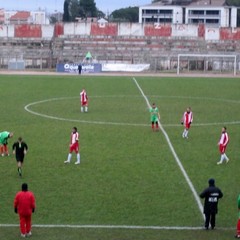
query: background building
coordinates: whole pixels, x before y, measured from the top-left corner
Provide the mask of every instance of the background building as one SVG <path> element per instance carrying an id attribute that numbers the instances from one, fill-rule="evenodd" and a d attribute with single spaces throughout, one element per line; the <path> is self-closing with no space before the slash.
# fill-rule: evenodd
<path id="1" fill-rule="evenodd" d="M 193 2 L 186 7 L 186 24 L 197 24 L 201 23 L 213 25 L 221 27 L 236 27 L 237 25 L 237 8 L 232 6 L 228 6 L 225 4 L 225 0 L 200 0 L 202 1 Z"/>
<path id="2" fill-rule="evenodd" d="M 233 6 L 226 5 L 225 0 L 210 0 L 188 1 L 182 1 L 180 2 L 176 1 L 166 0 L 164 1 L 158 2 L 148 5 L 143 6 L 139 8 L 139 23 L 159 23 L 182 24 L 198 24 L 203 23 L 208 25 L 212 25 L 220 27 L 237 27 L 237 8 Z"/>
<path id="3" fill-rule="evenodd" d="M 33 12 L 25 11 L 6 11 L 3 9 L 1 9 L 0 12 L 0 23 L 9 25 L 10 24 L 49 24 L 49 20 L 46 16 L 46 13 L 43 11 L 31 11 Z"/>

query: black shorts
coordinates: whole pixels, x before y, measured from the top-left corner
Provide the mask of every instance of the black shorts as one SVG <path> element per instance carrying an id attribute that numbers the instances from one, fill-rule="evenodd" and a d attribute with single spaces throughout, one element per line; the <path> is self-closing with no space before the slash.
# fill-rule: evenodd
<path id="1" fill-rule="evenodd" d="M 19 162 L 23 163 L 24 159 L 24 157 L 17 156 L 16 159 L 17 162 Z"/>

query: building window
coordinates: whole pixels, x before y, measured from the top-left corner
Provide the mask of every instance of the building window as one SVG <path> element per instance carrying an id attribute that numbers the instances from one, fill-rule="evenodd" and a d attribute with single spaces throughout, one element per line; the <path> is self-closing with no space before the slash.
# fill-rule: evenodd
<path id="1" fill-rule="evenodd" d="M 202 10 L 192 10 L 188 12 L 190 13 L 188 14 L 193 15 L 204 15 L 204 11 Z"/>
<path id="2" fill-rule="evenodd" d="M 219 20 L 217 19 L 206 19 L 206 23 L 211 24 L 219 24 Z"/>
<path id="3" fill-rule="evenodd" d="M 148 23 L 152 23 L 157 22 L 157 19 L 154 19 L 153 17 L 151 18 L 145 18 L 145 22 Z"/>
<path id="4" fill-rule="evenodd" d="M 192 24 L 190 23 L 195 24 L 204 23 L 204 19 L 199 19 L 193 18 L 195 19 L 189 19 L 189 23 Z"/>
<path id="5" fill-rule="evenodd" d="M 158 10 L 145 10 L 145 14 L 158 14 Z"/>
<path id="6" fill-rule="evenodd" d="M 160 10 L 159 13 L 162 14 L 170 15 L 173 14 L 173 10 L 169 10 L 163 9 L 164 10 Z"/>
<path id="7" fill-rule="evenodd" d="M 206 15 L 210 15 L 219 16 L 220 15 L 219 11 L 215 10 L 207 10 L 206 13 Z"/>
<path id="8" fill-rule="evenodd" d="M 162 18 L 158 20 L 160 21 L 158 22 L 163 23 L 172 23 L 172 19 L 170 18 Z"/>

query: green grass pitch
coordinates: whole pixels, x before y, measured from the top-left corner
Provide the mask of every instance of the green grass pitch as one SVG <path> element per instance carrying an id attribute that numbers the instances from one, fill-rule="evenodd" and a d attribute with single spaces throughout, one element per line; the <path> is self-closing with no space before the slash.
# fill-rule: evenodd
<path id="1" fill-rule="evenodd" d="M 196 201 L 170 150 L 166 140 L 162 132 L 151 132 L 150 116 L 146 102 L 136 85 L 132 77 L 106 76 L 34 76 L 0 75 L 1 91 L 0 97 L 1 105 L 0 131 L 14 131 L 14 138 L 9 140 L 9 149 L 20 135 L 29 144 L 29 151 L 25 159 L 22 178 L 18 177 L 16 162 L 13 156 L 0 158 L 0 239 L 20 239 L 18 226 L 6 226 L 1 224 L 18 224 L 18 217 L 13 210 L 13 198 L 23 182 L 27 182 L 31 191 L 35 192 L 37 207 L 36 212 L 33 216 L 33 225 L 57 225 L 53 228 L 34 226 L 32 239 L 41 240 L 81 239 L 85 240 L 106 239 L 154 239 L 210 239 L 231 239 L 234 235 L 238 215 L 236 200 L 240 191 L 239 186 L 240 152 L 239 148 L 240 130 L 240 80 L 235 78 L 199 78 L 135 77 L 139 85 L 150 103 L 155 102 L 160 111 L 162 124 L 197 193 L 201 192 L 207 186 L 208 179 L 213 177 L 225 196 L 219 201 L 219 212 L 217 216 L 216 231 L 195 230 L 176 230 L 175 227 L 190 227 L 195 228 L 203 226 L 203 218 Z M 76 158 L 74 154 L 70 165 L 63 164 L 67 157 L 70 133 L 73 126 L 77 127 L 80 133 L 81 163 L 78 167 L 74 163 Z M 223 125 L 227 126 L 230 139 L 227 154 L 230 159 L 229 163 L 218 166 L 219 154 L 217 144 Z M 182 139 L 181 135 L 183 128 L 180 122 L 183 113 L 187 106 L 191 106 L 194 114 L 194 121 L 187 140 Z M 170 229 L 89 228 L 79 228 L 84 225 L 109 226 L 143 226 L 170 227 Z M 82 88 L 86 88 L 89 98 L 89 113 L 80 113 L 79 93 Z M 63 225 L 78 226 L 78 228 L 68 227 Z"/>

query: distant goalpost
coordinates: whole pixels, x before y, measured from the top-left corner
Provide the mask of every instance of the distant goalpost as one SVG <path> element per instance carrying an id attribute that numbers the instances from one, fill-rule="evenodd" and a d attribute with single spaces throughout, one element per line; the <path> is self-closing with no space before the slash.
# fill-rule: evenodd
<path id="1" fill-rule="evenodd" d="M 235 55 L 231 55 L 203 54 L 178 54 L 177 65 L 177 73 L 179 76 L 180 72 L 182 72 L 186 71 L 190 72 L 191 71 L 198 71 L 199 73 L 204 72 L 202 73 L 207 73 L 213 72 L 211 73 L 219 72 L 223 73 L 224 72 L 233 72 L 234 77 L 236 75 L 237 63 L 237 56 Z"/>

